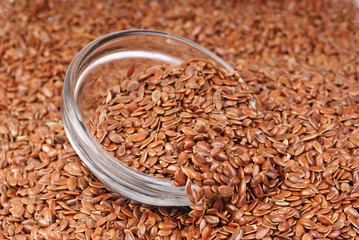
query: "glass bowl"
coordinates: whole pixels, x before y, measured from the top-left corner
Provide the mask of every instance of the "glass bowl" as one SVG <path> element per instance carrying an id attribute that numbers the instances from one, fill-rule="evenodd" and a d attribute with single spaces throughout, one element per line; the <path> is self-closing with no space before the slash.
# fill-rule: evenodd
<path id="1" fill-rule="evenodd" d="M 202 58 L 210 61 L 229 72 L 235 71 L 227 63 L 213 53 L 198 45 L 181 37 L 159 31 L 141 30 L 131 30 L 113 33 L 96 39 L 81 50 L 73 60 L 68 69 L 64 82 L 61 111 L 64 128 L 71 144 L 79 156 L 98 179 L 114 191 L 123 196 L 145 204 L 161 206 L 187 206 L 191 204 L 185 192 L 184 187 L 175 187 L 169 180 L 157 178 L 137 171 L 127 166 L 111 155 L 93 138 L 90 132 L 90 118 L 102 100 L 108 89 L 119 84 L 132 64 L 136 64 L 134 75 L 154 65 L 163 64 L 180 64 L 185 61 L 195 58 Z"/>

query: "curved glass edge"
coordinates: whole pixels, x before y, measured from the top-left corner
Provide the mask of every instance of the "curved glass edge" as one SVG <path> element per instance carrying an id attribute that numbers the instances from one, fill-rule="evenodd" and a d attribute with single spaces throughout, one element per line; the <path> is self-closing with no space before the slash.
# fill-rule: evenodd
<path id="1" fill-rule="evenodd" d="M 97 46 L 101 45 L 116 38 L 130 35 L 145 34 L 150 35 L 154 35 L 172 38 L 185 43 L 194 47 L 200 50 L 205 53 L 225 67 L 227 71 L 231 73 L 236 71 L 230 66 L 230 65 L 218 56 L 212 52 L 203 47 L 198 44 L 191 41 L 185 38 L 172 34 L 164 32 L 153 30 L 136 29 L 134 30 L 128 30 L 112 33 L 102 36 L 97 39 L 96 39 L 83 48 L 80 53 L 82 52 L 86 52 L 89 54 L 94 50 L 95 50 Z"/>
<path id="2" fill-rule="evenodd" d="M 167 182 L 155 181 L 151 185 L 155 186 L 149 186 L 142 181 L 143 185 L 137 185 L 130 182 L 128 180 L 126 171 L 122 172 L 124 176 L 120 177 L 113 172 L 111 168 L 103 164 L 98 164 L 101 162 L 97 162 L 93 159 L 98 159 L 92 152 L 90 148 L 95 146 L 93 146 L 83 143 L 83 139 L 74 132 L 74 128 L 77 128 L 71 122 L 71 115 L 68 108 L 67 108 L 62 101 L 61 112 L 65 131 L 71 144 L 77 153 L 98 179 L 103 182 L 106 186 L 123 196 L 145 204 L 161 206 L 187 206 L 191 204 L 183 188 L 179 189 L 174 192 L 169 191 L 167 184 Z M 145 177 L 151 177 L 150 181 L 153 180 L 150 175 Z M 135 172 L 134 176 L 139 173 Z M 85 149 L 84 146 L 88 146 Z M 115 180 L 116 184 L 113 184 Z M 164 182 L 164 185 L 160 184 Z"/>

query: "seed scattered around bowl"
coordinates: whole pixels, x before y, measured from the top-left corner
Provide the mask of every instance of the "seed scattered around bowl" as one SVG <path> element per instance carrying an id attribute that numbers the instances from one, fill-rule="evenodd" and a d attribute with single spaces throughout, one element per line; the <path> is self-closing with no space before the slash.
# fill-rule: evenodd
<path id="1" fill-rule="evenodd" d="M 357 10 L 352 1 L 261 1 L 212 1 L 198 8 L 198 1 L 140 1 L 135 3 L 126 1 L 78 1 L 38 0 L 32 1 L 0 1 L 0 201 L 0 239 L 7 239 L 204 239 L 209 235 L 208 239 L 255 239 L 264 235 L 263 240 L 300 239 L 358 239 L 357 228 L 359 201 L 358 145 L 358 67 Z M 260 199 L 251 192 L 251 174 L 259 171 L 254 163 L 237 173 L 241 181 L 231 197 L 218 199 L 209 203 L 193 205 L 188 208 L 164 208 L 140 205 L 121 198 L 96 181 L 69 144 L 60 119 L 61 92 L 66 70 L 72 59 L 80 49 L 96 37 L 119 30 L 140 28 L 155 29 L 166 31 L 188 38 L 212 50 L 237 69 L 244 81 L 263 105 L 263 122 L 257 126 L 264 134 L 234 131 L 224 126 L 224 132 L 230 136 L 241 133 L 243 146 L 249 146 L 247 137 L 255 144 L 276 150 L 266 151 L 264 156 L 254 158 L 253 149 L 241 153 L 243 161 L 254 161 L 266 170 L 267 160 L 279 166 L 277 186 Z M 218 177 L 214 168 L 201 179 L 208 184 Z M 158 229 L 161 222 L 178 224 L 170 230 Z M 153 106 L 155 114 L 165 114 L 165 108 Z M 210 186 L 202 191 L 209 198 L 214 194 Z M 185 185 L 187 177 L 177 174 L 180 185 Z M 314 147 L 316 140 L 323 147 L 323 154 Z M 194 166 L 203 164 L 200 158 L 192 158 Z M 166 130 L 166 136 L 175 137 L 177 132 Z M 132 132 L 132 122 L 126 122 L 127 131 Z M 207 146 L 199 142 L 197 148 L 206 151 Z M 134 68 L 124 73 L 130 78 L 134 73 Z M 149 119 L 145 124 L 158 124 L 156 119 Z M 205 106 L 204 113 L 213 111 L 212 106 Z M 191 119 L 192 113 L 182 113 L 182 117 Z M 134 81 L 130 89 L 141 90 Z M 174 167 L 167 167 L 168 174 L 173 175 Z M 158 82 L 158 74 L 149 80 L 154 83 Z M 262 183 L 268 184 L 267 175 L 263 175 Z M 160 98 L 171 99 L 172 95 L 165 94 Z M 200 125 L 196 131 L 201 132 L 204 126 Z M 133 99 L 123 98 L 123 104 Z M 165 145 L 165 149 L 172 149 L 173 145 Z M 218 84 L 218 79 L 214 76 L 213 83 Z M 120 104 L 113 109 L 121 109 Z"/>

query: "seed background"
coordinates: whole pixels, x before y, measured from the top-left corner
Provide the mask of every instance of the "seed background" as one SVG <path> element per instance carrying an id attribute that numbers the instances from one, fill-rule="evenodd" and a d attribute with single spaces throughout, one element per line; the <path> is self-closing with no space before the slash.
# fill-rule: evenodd
<path id="1" fill-rule="evenodd" d="M 1 239 L 129 239 L 143 238 L 154 239 L 209 238 L 228 239 L 231 235 L 235 239 L 272 239 L 303 239 L 322 238 L 352 239 L 357 238 L 359 226 L 358 213 L 359 179 L 357 150 L 359 139 L 356 129 L 358 125 L 358 40 L 357 7 L 348 1 L 112 1 L 9 1 L 0 1 L 0 228 Z M 302 134 L 309 138 L 303 149 L 292 147 L 300 156 L 302 152 L 316 151 L 322 155 L 323 164 L 308 157 L 302 160 L 301 166 L 320 166 L 327 170 L 326 174 L 314 168 L 310 169 L 309 177 L 320 175 L 319 181 L 333 175 L 327 186 L 317 186 L 299 199 L 292 196 L 292 190 L 278 190 L 276 199 L 270 196 L 260 200 L 250 200 L 241 208 L 222 201 L 209 210 L 194 206 L 190 209 L 166 209 L 139 205 L 119 198 L 96 181 L 71 148 L 63 129 L 59 113 L 63 80 L 68 65 L 78 51 L 93 39 L 110 32 L 137 28 L 162 30 L 188 38 L 213 51 L 236 68 L 251 88 L 260 98 L 266 111 L 272 111 L 273 123 L 278 124 L 292 114 L 305 117 L 320 129 L 321 117 L 337 124 L 325 126 L 335 135 L 319 139 L 308 130 Z M 283 212 L 278 212 L 277 202 L 296 202 L 296 213 L 289 219 L 282 219 Z M 286 121 L 288 133 L 299 135 L 300 129 L 290 121 Z M 318 116 L 311 118 L 305 106 L 310 106 Z M 272 230 L 263 224 L 263 220 L 275 225 Z M 270 220 L 264 220 L 263 213 L 272 215 Z M 206 217 L 197 218 L 204 210 Z M 328 151 L 329 157 L 323 154 L 328 149 L 335 149 Z"/>

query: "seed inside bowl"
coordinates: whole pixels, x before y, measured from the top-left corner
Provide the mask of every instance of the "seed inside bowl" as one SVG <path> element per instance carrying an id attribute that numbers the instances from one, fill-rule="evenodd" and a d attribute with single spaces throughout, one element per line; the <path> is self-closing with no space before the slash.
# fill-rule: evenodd
<path id="1" fill-rule="evenodd" d="M 249 171 L 248 164 L 252 161 L 247 157 L 250 146 L 242 138 L 247 134 L 254 134 L 261 135 L 262 131 L 258 129 L 253 129 L 254 122 L 263 118 L 259 98 L 255 109 L 250 103 L 256 99 L 245 83 L 239 81 L 239 75 L 234 73 L 228 73 L 207 61 L 199 59 L 193 59 L 178 66 L 156 65 L 139 74 L 132 75 L 135 66 L 131 66 L 127 73 L 127 78 L 120 85 L 112 87 L 104 97 L 103 104 L 98 107 L 92 118 L 92 134 L 101 145 L 111 154 L 127 165 L 140 171 L 156 177 L 170 179 L 174 186 L 186 186 L 186 191 L 191 201 L 195 203 L 202 199 L 206 201 L 217 198 L 231 197 L 240 185 L 242 193 L 247 188 L 246 183 L 250 182 L 249 186 L 255 196 L 261 198 L 265 192 L 277 182 L 277 170 L 267 162 L 265 172 L 260 167 Z M 192 182 L 200 187 L 200 191 L 191 188 Z M 261 187 L 264 175 L 267 187 Z M 250 175 L 244 180 L 245 175 Z"/>

